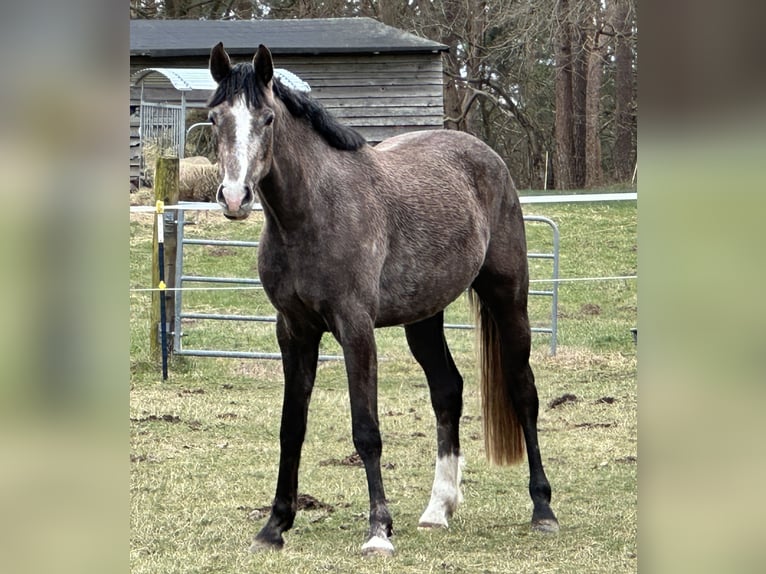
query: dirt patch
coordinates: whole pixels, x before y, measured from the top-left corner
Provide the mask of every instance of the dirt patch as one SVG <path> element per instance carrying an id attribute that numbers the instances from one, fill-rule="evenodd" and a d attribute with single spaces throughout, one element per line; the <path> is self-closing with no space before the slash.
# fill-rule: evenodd
<path id="1" fill-rule="evenodd" d="M 325 510 L 329 512 L 335 511 L 332 505 L 322 502 L 310 495 L 306 494 L 298 494 L 297 506 L 298 510 Z"/>
<path id="2" fill-rule="evenodd" d="M 205 394 L 205 390 L 200 388 L 196 389 L 183 389 L 177 393 L 178 396 L 191 395 Z"/>
<path id="3" fill-rule="evenodd" d="M 329 459 L 319 462 L 319 466 L 342 466 L 359 467 L 363 467 L 363 463 L 358 453 L 355 452 L 342 459 Z"/>
<path id="4" fill-rule="evenodd" d="M 568 393 L 552 400 L 548 405 L 548 409 L 553 409 L 565 404 L 578 402 L 580 400 L 573 394 Z"/>
<path id="5" fill-rule="evenodd" d="M 573 425 L 573 428 L 610 428 L 614 426 L 614 423 L 600 423 L 587 422 L 583 423 L 580 423 Z"/>
<path id="6" fill-rule="evenodd" d="M 591 303 L 583 304 L 580 309 L 580 313 L 587 316 L 597 316 L 601 314 L 601 308 L 599 305 Z"/>
<path id="7" fill-rule="evenodd" d="M 238 418 L 239 415 L 235 413 L 227 412 L 228 413 L 223 413 L 216 415 L 216 418 L 223 419 L 233 419 Z"/>
<path id="8" fill-rule="evenodd" d="M 605 396 L 596 400 L 594 404 L 612 404 L 616 402 L 616 398 L 612 397 Z"/>
<path id="9" fill-rule="evenodd" d="M 326 512 L 327 514 L 331 513 L 336 509 L 331 505 L 323 502 L 308 494 L 299 494 L 297 501 L 297 510 L 320 510 Z M 254 509 L 247 506 L 240 506 L 236 509 L 247 512 L 248 519 L 254 520 L 258 520 L 269 515 L 271 511 L 271 504 Z"/>
<path id="10" fill-rule="evenodd" d="M 144 417 L 136 418 L 130 417 L 131 422 L 162 422 L 177 423 L 181 422 L 180 416 L 168 414 L 164 414 L 162 415 L 151 415 Z"/>

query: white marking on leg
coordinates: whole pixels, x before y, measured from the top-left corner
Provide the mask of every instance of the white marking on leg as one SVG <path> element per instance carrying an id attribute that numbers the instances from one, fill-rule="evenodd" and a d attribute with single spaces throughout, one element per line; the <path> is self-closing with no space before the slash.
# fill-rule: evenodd
<path id="1" fill-rule="evenodd" d="M 391 542 L 386 538 L 378 536 L 373 536 L 364 544 L 363 544 L 361 549 L 364 556 L 377 555 L 391 556 L 394 552 L 394 548 Z"/>
<path id="2" fill-rule="evenodd" d="M 462 479 L 462 468 L 464 464 L 464 457 L 454 455 L 449 455 L 436 458 L 435 475 L 429 504 L 418 522 L 420 528 L 448 527 L 448 520 L 452 515 L 457 507 L 463 500 L 462 492 L 460 487 Z"/>

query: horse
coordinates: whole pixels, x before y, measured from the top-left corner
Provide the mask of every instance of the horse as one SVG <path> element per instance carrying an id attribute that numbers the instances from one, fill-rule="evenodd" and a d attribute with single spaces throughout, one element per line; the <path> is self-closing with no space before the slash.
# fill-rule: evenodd
<path id="1" fill-rule="evenodd" d="M 262 286 L 277 312 L 276 330 L 284 377 L 278 477 L 270 515 L 249 549 L 254 552 L 284 547 L 283 533 L 292 527 L 297 509 L 299 464 L 322 335 L 329 331 L 342 348 L 348 384 L 354 446 L 363 463 L 369 490 L 369 528 L 360 552 L 364 555 L 392 555 L 392 518 L 386 499 L 380 465 L 382 446 L 377 408 L 377 357 L 374 328 L 403 325 L 410 351 L 425 373 L 436 420 L 437 449 L 434 480 L 429 502 L 419 520 L 420 528 L 445 528 L 462 498 L 459 424 L 461 419 L 463 382 L 444 337 L 444 308 L 467 290 L 477 317 L 480 351 L 483 429 L 489 462 L 504 465 L 521 461 L 526 450 L 530 474 L 529 491 L 533 504 L 532 529 L 555 533 L 560 526 L 550 504 L 552 491 L 543 467 L 537 434 L 538 396 L 529 362 L 531 335 L 527 309 L 529 283 L 525 231 L 519 199 L 505 162 L 487 145 L 469 134 L 450 130 L 430 130 L 397 135 L 371 147 L 358 132 L 340 123 L 309 94 L 289 88 L 275 76 L 271 52 L 260 44 L 251 62 L 233 63 L 220 42 L 210 50 L 209 70 L 217 85 L 208 102 L 223 177 L 215 197 L 227 219 L 242 221 L 259 201 L 265 214 L 257 261 Z"/>

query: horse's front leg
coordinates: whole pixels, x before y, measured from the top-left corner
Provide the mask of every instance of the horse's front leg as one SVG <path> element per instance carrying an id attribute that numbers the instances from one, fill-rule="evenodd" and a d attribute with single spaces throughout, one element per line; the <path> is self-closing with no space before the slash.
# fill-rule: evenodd
<path id="1" fill-rule="evenodd" d="M 316 374 L 319 344 L 322 332 L 298 332 L 288 327 L 284 317 L 280 314 L 277 321 L 277 336 L 281 352 L 285 382 L 280 435 L 280 462 L 276 493 L 268 521 L 256 536 L 250 550 L 254 552 L 267 549 L 280 549 L 284 544 L 283 533 L 292 527 L 297 508 L 298 484 L 298 473 L 302 446 L 305 436 L 308 408 Z"/>
<path id="2" fill-rule="evenodd" d="M 352 420 L 352 432 L 354 445 L 363 462 L 367 478 L 370 503 L 369 530 L 366 541 L 362 546 L 362 555 L 393 555 L 394 548 L 390 540 L 392 533 L 392 519 L 387 506 L 382 479 L 380 462 L 382 447 L 377 408 L 377 360 L 373 321 L 369 316 L 364 314 L 339 324 L 336 335 L 343 349 L 348 378 Z"/>

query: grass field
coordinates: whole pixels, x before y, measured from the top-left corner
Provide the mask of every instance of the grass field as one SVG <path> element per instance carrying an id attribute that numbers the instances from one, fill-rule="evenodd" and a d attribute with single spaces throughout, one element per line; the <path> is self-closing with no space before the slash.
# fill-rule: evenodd
<path id="1" fill-rule="evenodd" d="M 368 498 L 363 469 L 354 461 L 345 374 L 339 362 L 321 363 L 312 402 L 299 484 L 307 506 L 298 515 L 282 552 L 251 556 L 246 547 L 263 522 L 276 482 L 282 383 L 278 361 L 176 357 L 172 361 L 170 379 L 164 383 L 148 352 L 149 294 L 131 292 L 131 422 L 131 568 L 134 573 L 193 572 L 405 572 L 632 572 L 637 570 L 637 358 L 630 328 L 636 326 L 637 296 L 635 279 L 561 283 L 559 295 L 559 347 L 556 357 L 548 356 L 548 335 L 535 335 L 532 361 L 540 397 L 540 440 L 562 532 L 553 536 L 530 532 L 531 503 L 527 491 L 527 465 L 508 468 L 489 467 L 484 458 L 472 331 L 448 331 L 448 340 L 465 379 L 465 403 L 461 434 L 466 461 L 463 502 L 446 531 L 418 531 L 417 521 L 427 502 L 433 477 L 435 427 L 424 376 L 408 353 L 401 328 L 379 330 L 380 416 L 384 444 L 383 475 L 394 523 L 396 555 L 388 559 L 363 559 L 358 555 L 367 527 Z M 625 202 L 527 206 L 525 213 L 551 217 L 561 230 L 561 277 L 568 278 L 636 275 L 636 203 Z M 273 325 L 191 321 L 184 325 L 184 347 L 276 351 Z M 185 257 L 185 273 L 237 276 L 254 276 L 255 253 L 244 248 L 189 246 Z M 184 310 L 273 314 L 260 290 L 185 293 Z M 131 219 L 131 288 L 150 285 L 151 215 L 132 214 Z M 259 221 L 227 222 L 217 213 L 199 213 L 186 236 L 250 239 L 257 235 Z M 529 251 L 550 250 L 550 234 L 544 226 L 529 225 Z M 549 300 L 531 302 L 533 324 L 549 323 Z M 448 322 L 467 322 L 468 316 L 464 300 L 448 310 Z M 550 276 L 549 262 L 532 265 L 532 279 Z M 323 352 L 338 353 L 338 346 L 325 336 Z"/>

